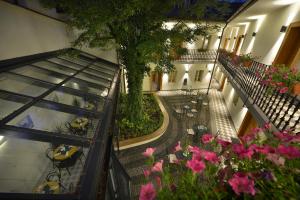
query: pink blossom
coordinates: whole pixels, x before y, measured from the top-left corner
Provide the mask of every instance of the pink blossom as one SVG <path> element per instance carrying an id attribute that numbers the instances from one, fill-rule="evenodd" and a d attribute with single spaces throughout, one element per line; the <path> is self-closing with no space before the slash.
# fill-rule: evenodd
<path id="1" fill-rule="evenodd" d="M 274 153 L 269 153 L 271 154 L 267 154 L 266 159 L 272 162 L 278 166 L 284 166 L 285 160 L 284 158 L 279 155 Z"/>
<path id="2" fill-rule="evenodd" d="M 280 140 L 284 142 L 288 142 L 292 140 L 294 137 L 295 136 L 290 135 L 287 131 L 284 131 L 280 132 L 274 132 L 273 135 L 274 135 Z"/>
<path id="3" fill-rule="evenodd" d="M 271 124 L 270 123 L 266 123 L 264 126 L 264 130 L 265 129 L 267 130 L 271 128 Z"/>
<path id="4" fill-rule="evenodd" d="M 151 183 L 147 183 L 149 184 L 143 185 L 141 187 L 139 199 L 140 200 L 154 200 L 156 196 L 156 192 L 153 184 Z"/>
<path id="5" fill-rule="evenodd" d="M 291 146 L 289 146 L 279 145 L 277 149 L 277 150 L 279 153 L 287 158 L 291 159 L 296 158 L 300 158 L 300 152 L 298 148 Z"/>
<path id="6" fill-rule="evenodd" d="M 246 174 L 240 173 L 235 173 L 233 176 L 233 178 L 229 179 L 228 184 L 229 182 L 229 184 L 237 195 L 239 195 L 242 193 L 246 193 L 250 194 L 254 196 L 256 192 L 255 191 L 254 185 L 254 181 L 250 179 L 249 178 Z"/>
<path id="7" fill-rule="evenodd" d="M 151 172 L 150 170 L 143 170 L 144 176 L 147 178 L 150 176 Z"/>
<path id="8" fill-rule="evenodd" d="M 194 174 L 195 173 L 201 173 L 205 168 L 205 163 L 202 161 L 192 159 L 192 160 L 187 161 L 186 166 L 192 170 Z"/>
<path id="9" fill-rule="evenodd" d="M 155 151 L 157 149 L 155 148 L 148 148 L 144 151 L 146 152 L 141 153 L 146 157 L 151 157 Z"/>
<path id="10" fill-rule="evenodd" d="M 194 153 L 199 153 L 201 151 L 199 147 L 195 146 L 190 146 L 189 144 L 188 149 L 188 151 Z"/>
<path id="11" fill-rule="evenodd" d="M 254 152 L 253 153 L 253 149 L 248 148 L 247 150 L 242 144 L 235 144 L 232 146 L 233 152 L 234 152 L 241 158 L 246 158 L 251 159 L 252 156 Z"/>
<path id="12" fill-rule="evenodd" d="M 225 148 L 231 144 L 230 142 L 223 140 L 218 138 L 217 141 L 218 145 L 219 144 L 224 148 Z"/>
<path id="13" fill-rule="evenodd" d="M 160 162 L 156 162 L 152 168 L 152 172 L 163 172 L 162 166 L 163 164 L 163 160 L 158 161 Z"/>
<path id="14" fill-rule="evenodd" d="M 257 146 L 256 144 L 252 144 L 249 148 L 249 149 L 253 150 L 258 153 L 265 154 L 265 155 L 269 153 L 274 153 L 275 151 L 276 150 L 272 147 L 267 145 L 261 146 Z"/>
<path id="15" fill-rule="evenodd" d="M 204 159 L 211 162 L 211 163 L 215 164 L 219 162 L 219 159 L 216 153 L 208 151 L 204 151 L 201 153 Z"/>
<path id="16" fill-rule="evenodd" d="M 181 143 L 179 140 L 177 144 L 175 147 L 175 152 L 181 151 L 182 150 Z"/>
<path id="17" fill-rule="evenodd" d="M 288 92 L 289 88 L 288 87 L 284 87 L 280 89 L 279 92 L 280 93 L 282 94 Z"/>
<path id="18" fill-rule="evenodd" d="M 213 136 L 210 134 L 204 134 L 202 137 L 202 143 L 205 144 L 209 143 L 213 140 Z"/>

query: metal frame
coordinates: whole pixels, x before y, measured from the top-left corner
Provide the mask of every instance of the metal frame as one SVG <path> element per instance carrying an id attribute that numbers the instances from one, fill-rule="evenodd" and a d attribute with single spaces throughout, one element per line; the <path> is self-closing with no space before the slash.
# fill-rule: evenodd
<path id="1" fill-rule="evenodd" d="M 107 166 L 105 166 L 105 160 L 107 160 L 107 149 L 111 147 L 108 141 L 110 133 L 114 128 L 114 121 L 116 108 L 117 96 L 119 91 L 120 81 L 120 70 L 119 66 L 115 64 L 85 53 L 91 57 L 81 56 L 82 59 L 89 61 L 89 64 L 77 70 L 72 68 L 75 73 L 69 76 L 50 69 L 45 69 L 41 67 L 35 66 L 32 63 L 58 56 L 62 51 L 55 51 L 46 53 L 23 57 L 7 61 L 0 61 L 0 72 L 5 72 L 25 80 L 41 83 L 46 89 L 43 93 L 35 97 L 2 90 L 0 90 L 0 94 L 5 94 L 5 99 L 17 102 L 21 102 L 25 104 L 13 112 L 9 114 L 0 121 L 0 129 L 8 136 L 23 138 L 51 143 L 76 145 L 90 147 L 82 173 L 83 174 L 78 185 L 80 186 L 75 194 L 61 194 L 55 195 L 27 193 L 0 193 L 0 199 L 80 199 L 85 200 L 97 198 L 99 188 L 106 184 L 101 181 L 103 174 L 101 174 Z M 32 106 L 37 106 L 70 113 L 80 113 L 85 115 L 92 116 L 100 120 L 97 127 L 93 138 L 89 138 L 71 135 L 55 133 L 46 131 L 25 128 L 7 125 L 8 122 L 16 117 Z M 82 97 L 90 97 L 98 101 L 105 100 L 102 112 L 88 110 L 43 99 L 54 91 L 63 91 L 70 94 L 75 94 Z M 63 75 L 67 77 L 61 82 L 56 84 L 8 71 L 25 65 L 29 65 L 33 67 L 59 75 Z M 61 86 L 70 80 L 74 80 L 88 85 L 92 85 L 98 88 L 105 88 L 109 89 L 108 96 L 104 97 L 67 87 Z M 110 80 L 87 73 L 85 75 L 104 80 L 110 84 L 106 87 L 83 80 L 75 76 L 83 72 L 87 69 L 95 70 L 103 74 L 114 78 Z M 89 67 L 98 61 L 106 65 L 102 69 L 108 72 L 108 66 L 112 67 L 111 71 L 115 71 L 114 75 L 107 73 L 101 71 L 101 67 L 97 70 Z M 80 64 L 67 60 L 66 61 L 80 66 Z M 59 66 L 68 67 L 62 64 L 54 63 Z"/>

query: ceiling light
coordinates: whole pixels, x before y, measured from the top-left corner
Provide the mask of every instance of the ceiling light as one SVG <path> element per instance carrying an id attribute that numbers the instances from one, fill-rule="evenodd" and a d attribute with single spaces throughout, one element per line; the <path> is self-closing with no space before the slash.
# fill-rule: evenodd
<path id="1" fill-rule="evenodd" d="M 260 19 L 265 17 L 265 15 L 255 15 L 253 16 L 247 17 L 247 19 L 254 20 Z"/>
<path id="2" fill-rule="evenodd" d="M 255 37 L 256 36 L 256 32 L 253 32 L 252 35 L 252 37 Z"/>
<path id="3" fill-rule="evenodd" d="M 287 5 L 295 3 L 300 1 L 298 0 L 275 0 L 274 3 L 276 5 Z"/>

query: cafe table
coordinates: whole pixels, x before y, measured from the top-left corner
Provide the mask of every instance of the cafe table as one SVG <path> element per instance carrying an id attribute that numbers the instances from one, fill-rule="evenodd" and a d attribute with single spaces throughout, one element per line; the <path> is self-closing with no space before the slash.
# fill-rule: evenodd
<path id="1" fill-rule="evenodd" d="M 53 158 L 53 159 L 58 161 L 62 161 L 72 157 L 77 151 L 78 153 L 79 148 L 75 146 L 62 144 L 62 145 L 59 146 L 54 150 L 53 155 L 54 153 Z"/>

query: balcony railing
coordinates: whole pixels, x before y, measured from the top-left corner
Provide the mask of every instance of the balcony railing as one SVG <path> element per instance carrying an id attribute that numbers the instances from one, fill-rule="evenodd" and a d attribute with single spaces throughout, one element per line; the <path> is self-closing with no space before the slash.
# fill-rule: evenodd
<path id="1" fill-rule="evenodd" d="M 181 56 L 177 59 L 177 61 L 182 62 L 195 62 L 199 61 L 204 62 L 213 62 L 215 60 L 216 56 L 216 50 L 204 50 L 192 49 L 188 49 L 187 53 Z"/>
<path id="2" fill-rule="evenodd" d="M 280 131 L 290 129 L 294 134 L 300 133 L 300 96 L 289 94 L 291 93 L 281 93 L 276 90 L 272 90 L 269 86 L 261 84 L 261 81 L 259 77 L 265 77 L 265 72 L 269 66 L 263 64 L 255 61 L 253 61 L 251 67 L 243 67 L 233 63 L 231 59 L 221 52 L 218 60 L 223 66 L 232 82 L 238 86 L 243 94 L 247 97 L 246 101 L 250 103 L 257 108 L 264 114 L 268 122 L 270 122 Z M 257 76 L 258 73 L 261 76 Z"/>

